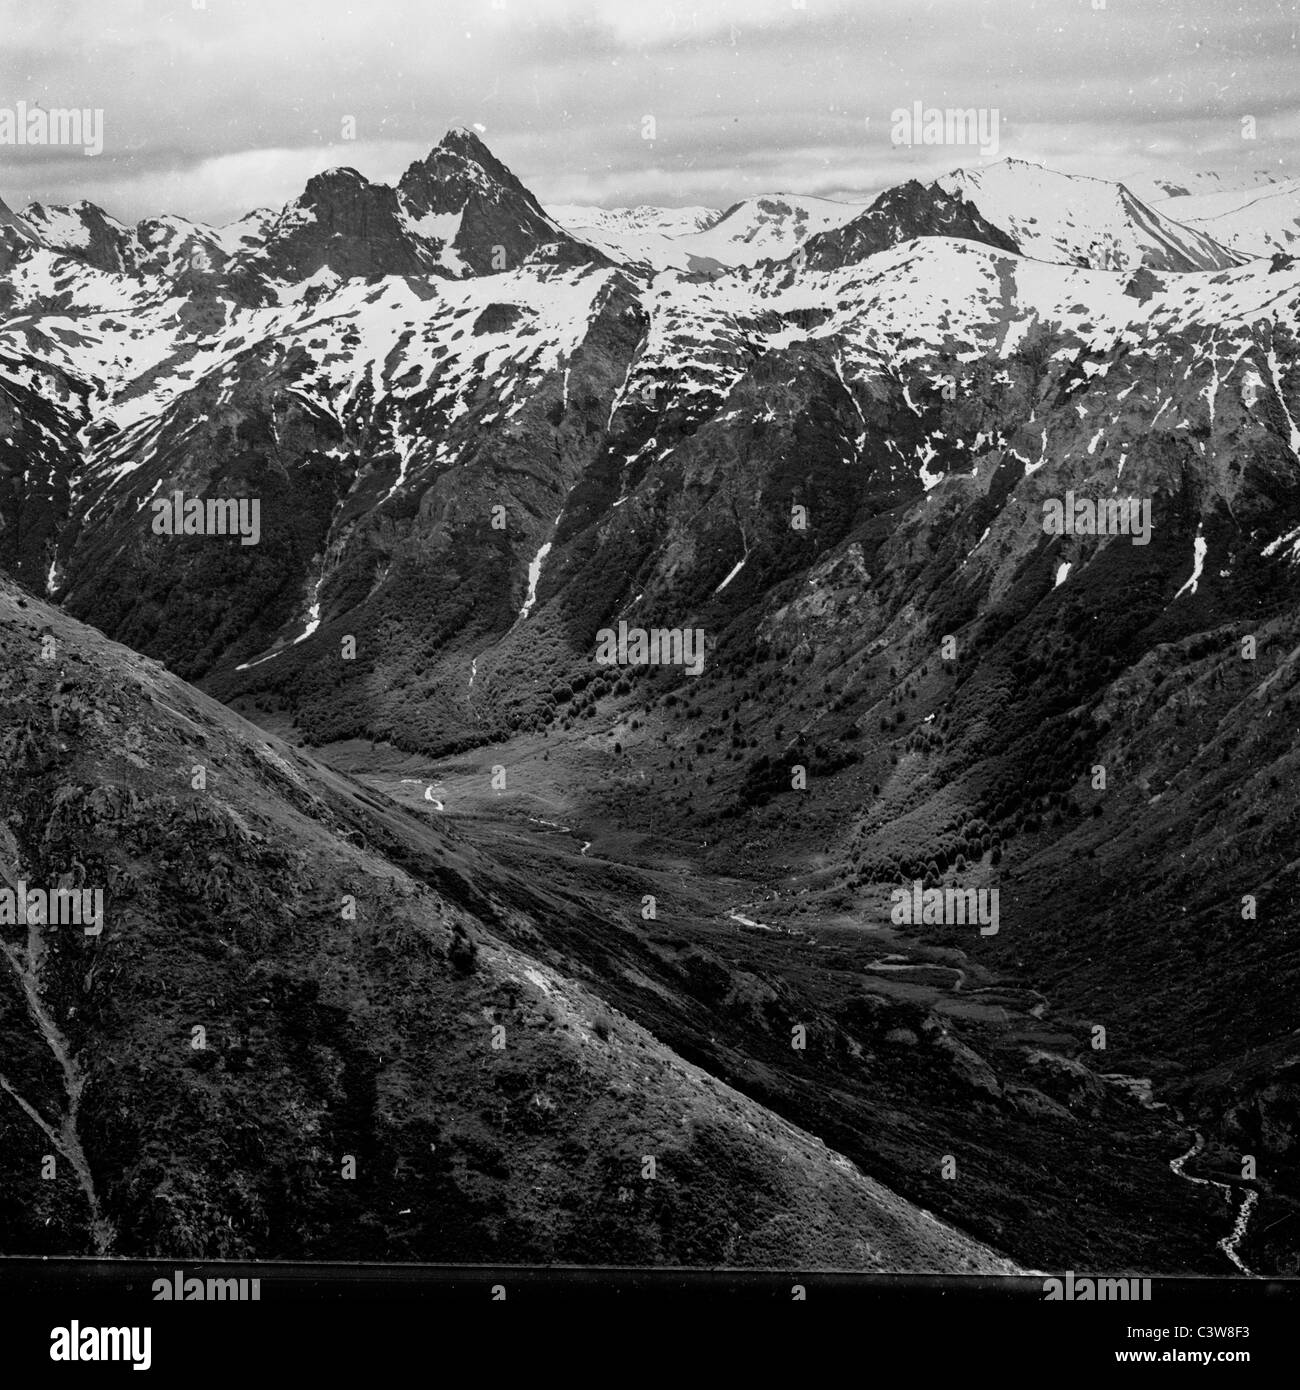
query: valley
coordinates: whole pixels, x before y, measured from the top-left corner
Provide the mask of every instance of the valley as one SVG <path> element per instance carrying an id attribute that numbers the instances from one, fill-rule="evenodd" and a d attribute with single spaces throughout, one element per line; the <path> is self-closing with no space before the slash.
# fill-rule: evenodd
<path id="1" fill-rule="evenodd" d="M 804 856 L 778 881 L 737 878 L 704 868 L 709 844 L 602 821 L 590 861 L 584 862 L 573 786 L 600 780 L 581 773 L 571 779 L 537 742 L 511 743 L 441 765 L 355 743 L 326 747 L 317 756 L 421 817 L 421 787 L 435 785 L 447 808 L 436 816 L 493 863 L 539 879 L 575 906 L 545 934 L 557 969 L 606 979 L 618 1007 L 690 1056 L 809 1129 L 874 1173 L 887 1164 L 892 1186 L 995 1242 L 1006 1226 L 981 1222 L 968 1205 L 973 1192 L 957 1183 L 949 1199 L 933 1167 L 945 1144 L 979 1167 L 978 1204 L 990 1202 L 999 1146 L 1044 1157 L 1015 1174 L 1016 1192 L 1033 1191 L 1043 1216 L 1042 1245 L 1017 1251 L 1035 1267 L 1056 1268 L 1084 1243 L 1098 1268 L 1144 1269 L 1152 1257 L 1137 1245 L 1158 1220 L 1197 1231 L 1179 1253 L 1188 1271 L 1222 1275 L 1230 1238 L 1218 1230 L 1233 1214 L 1203 1200 L 1173 1216 L 1183 1199 L 1160 1171 L 1208 1186 L 1175 1166 L 1161 1145 L 1181 1144 L 1187 1127 L 1135 1079 L 1088 1064 L 1087 1021 L 1063 1011 L 1038 989 L 954 945 L 940 945 L 889 926 L 888 915 L 849 912 L 817 882 L 818 856 Z M 1064 1220 L 1055 1202 L 1072 1181 L 1097 1185 L 1102 1174 L 1125 1189 L 1107 1209 L 1117 1227 L 1143 1222 L 1115 1244 L 1071 1221 L 1049 1237 L 1048 1228 Z M 696 977 L 686 983 L 664 964 L 688 961 L 694 978 L 707 959 L 714 973 L 709 992 Z M 722 1008 L 706 1025 L 681 1007 L 700 999 Z M 1061 1178 L 1061 1143 L 1079 1149 L 1074 1177 Z M 875 1056 L 860 1034 L 864 1007 L 876 1016 Z M 512 792 L 490 791 L 491 768 L 509 766 Z M 1115 1143 L 1143 1135 L 1142 1157 L 1122 1156 Z M 655 898 L 656 920 L 637 923 L 647 893 Z M 783 1034 L 800 1025 L 806 1033 L 802 1050 Z M 925 1102 L 914 1092 L 918 1073 L 927 1079 Z M 930 1046 L 942 1047 L 941 1060 L 916 1056 Z M 764 1065 L 744 1065 L 760 1051 Z M 994 1138 L 979 1132 L 990 1119 Z"/>
<path id="2" fill-rule="evenodd" d="M 0 212 L 0 770 L 5 881 L 88 881 L 106 889 L 103 936 L 34 946 L 3 928 L 0 1232 L 22 1252 L 971 1270 L 1056 1269 L 1259 1277 L 1300 1273 L 1299 756 L 1300 702 L 1300 269 L 1286 249 L 1290 184 L 1221 204 L 1186 192 L 1145 202 L 1125 186 L 1013 160 L 890 187 L 866 203 L 766 194 L 722 209 L 546 209 L 471 129 L 458 128 L 387 186 L 346 168 L 314 175 L 291 202 L 213 229 L 176 217 L 126 226 L 90 204 Z M 997 906 L 997 922 L 891 922 L 891 895 L 914 886 Z M 150 512 L 184 498 L 249 525 L 155 535 Z M 61 1134 L 58 1181 L 38 1178 L 49 1134 Z"/>

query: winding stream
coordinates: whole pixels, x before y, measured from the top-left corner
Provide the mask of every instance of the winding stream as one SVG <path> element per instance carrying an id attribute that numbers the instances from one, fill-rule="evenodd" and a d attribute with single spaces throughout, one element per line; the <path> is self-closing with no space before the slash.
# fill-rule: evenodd
<path id="1" fill-rule="evenodd" d="M 1258 1192 L 1250 1188 L 1244 1196 L 1231 1233 L 1218 1242 L 1218 1246 L 1229 1260 L 1247 1277 L 1253 1277 L 1252 1272 L 1239 1257 L 1237 1251 L 1246 1233 L 1251 1213 L 1258 1199 Z M 1198 1154 L 1204 1146 L 1204 1138 L 1200 1132 L 1196 1132 L 1194 1145 L 1184 1154 L 1170 1161 L 1169 1166 L 1174 1173 L 1190 1183 L 1218 1188 L 1231 1202 L 1234 1190 L 1227 1184 L 1212 1180 L 1188 1175 L 1184 1170 L 1186 1163 Z"/>

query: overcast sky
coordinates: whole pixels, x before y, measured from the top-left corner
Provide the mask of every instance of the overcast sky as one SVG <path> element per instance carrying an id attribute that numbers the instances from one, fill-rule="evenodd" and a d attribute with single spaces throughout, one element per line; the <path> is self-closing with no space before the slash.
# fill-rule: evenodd
<path id="1" fill-rule="evenodd" d="M 295 197 L 313 172 L 348 164 L 375 181 L 392 182 L 452 126 L 470 125 L 545 203 L 726 205 L 760 191 L 862 197 L 907 178 L 985 162 L 978 147 L 895 145 L 890 114 L 897 108 L 998 108 L 1000 158 L 1012 155 L 1073 172 L 1136 180 L 1206 170 L 1300 175 L 1300 90 L 1297 46 L 1300 0 L 1104 0 L 958 0 L 510 0 L 0 0 L 0 113 L 19 104 L 103 109 L 104 153 L 0 144 L 0 197 L 11 206 L 88 198 L 126 221 L 167 211 L 216 222 Z M 1245 118 L 1253 118 L 1255 139 L 1243 139 Z"/>

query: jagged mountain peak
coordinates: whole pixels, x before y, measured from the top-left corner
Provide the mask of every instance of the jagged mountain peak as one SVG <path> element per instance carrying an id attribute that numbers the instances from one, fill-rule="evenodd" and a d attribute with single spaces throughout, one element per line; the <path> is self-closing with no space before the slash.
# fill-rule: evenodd
<path id="1" fill-rule="evenodd" d="M 448 129 L 436 148 L 459 154 L 477 160 L 496 160 L 490 150 L 474 129 L 468 126 L 457 126 Z"/>
<path id="2" fill-rule="evenodd" d="M 396 189 L 371 182 L 357 170 L 340 166 L 312 176 L 301 195 L 281 209 L 267 230 L 263 242 L 235 257 L 239 265 L 281 281 L 302 282 L 326 267 L 345 278 L 377 274 L 418 274 L 429 266 L 403 225 Z"/>
<path id="3" fill-rule="evenodd" d="M 357 170 L 349 166 L 337 166 L 323 171 L 309 179 L 304 191 L 303 199 L 318 199 L 339 190 L 347 191 L 358 188 L 367 188 L 376 187 L 366 177 Z"/>
<path id="4" fill-rule="evenodd" d="M 371 182 L 355 168 L 334 168 L 312 177 L 300 198 L 283 210 L 267 235 L 265 253 L 252 252 L 250 263 L 269 259 L 277 276 L 301 282 L 325 266 L 345 278 L 357 275 L 431 273 L 455 276 L 499 270 L 520 261 L 538 245 L 566 237 L 545 216 L 532 195 L 471 131 L 462 127 L 450 130 L 425 158 L 409 166 L 395 187 Z"/>
<path id="5" fill-rule="evenodd" d="M 537 216 L 546 219 L 535 197 L 508 167 L 499 160 L 473 130 L 458 126 L 448 131 L 426 157 L 408 167 L 397 186 L 403 197 L 417 208 L 417 214 L 433 210 L 445 213 L 453 202 L 461 202 L 473 195 L 485 196 L 495 201 L 520 200 Z"/>
<path id="6" fill-rule="evenodd" d="M 0 212 L 0 225 L 12 226 L 20 238 L 75 257 L 105 272 L 171 281 L 191 269 L 230 273 L 244 286 L 237 298 L 274 299 L 277 285 L 305 283 L 325 268 L 344 279 L 391 274 L 461 277 L 510 269 L 537 255 L 571 264 L 605 262 L 604 256 L 572 237 L 547 216 L 532 193 L 492 153 L 472 129 L 450 129 L 424 159 L 411 165 L 395 186 L 374 182 L 352 166 L 336 166 L 312 175 L 300 194 L 277 210 L 253 212 L 217 230 L 172 214 L 146 219 L 131 229 L 85 200 L 63 208 L 32 203 L 23 217 Z"/>
<path id="7" fill-rule="evenodd" d="M 784 264 L 787 278 L 805 270 L 828 271 L 856 263 L 896 245 L 921 237 L 945 236 L 982 242 L 999 250 L 1016 252 L 1016 242 L 987 220 L 961 190 L 946 190 L 937 183 L 926 185 L 914 179 L 883 191 L 870 206 L 842 225 L 813 236 Z"/>
<path id="8" fill-rule="evenodd" d="M 437 264 L 456 275 L 491 273 L 517 265 L 542 250 L 569 263 L 605 261 L 604 257 L 573 237 L 547 215 L 532 192 L 491 151 L 472 129 L 453 127 L 424 159 L 409 166 L 396 187 L 403 218 L 411 234 L 426 241 L 433 249 Z"/>

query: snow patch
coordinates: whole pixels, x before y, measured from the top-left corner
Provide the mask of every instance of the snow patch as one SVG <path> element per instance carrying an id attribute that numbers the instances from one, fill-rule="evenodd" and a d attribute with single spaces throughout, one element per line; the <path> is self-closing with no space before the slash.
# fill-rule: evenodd
<path id="1" fill-rule="evenodd" d="M 725 589 L 739 572 L 745 563 L 747 557 L 743 557 L 735 565 L 714 591 L 715 595 Z"/>
<path id="2" fill-rule="evenodd" d="M 1190 577 L 1176 593 L 1175 598 L 1181 597 L 1184 592 L 1196 593 L 1208 547 L 1207 543 L 1199 531 L 1194 539 L 1193 571 Z"/>

